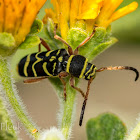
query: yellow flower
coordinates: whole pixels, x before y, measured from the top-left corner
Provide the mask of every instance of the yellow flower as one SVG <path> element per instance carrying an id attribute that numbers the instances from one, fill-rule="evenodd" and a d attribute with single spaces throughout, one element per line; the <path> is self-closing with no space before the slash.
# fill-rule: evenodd
<path id="1" fill-rule="evenodd" d="M 96 20 L 97 25 L 101 27 L 108 27 L 109 24 L 114 21 L 121 17 L 125 16 L 125 15 L 130 13 L 134 11 L 138 7 L 138 3 L 137 2 L 133 2 L 130 4 L 116 11 L 115 11 L 119 5 L 124 1 L 122 0 L 105 0 L 103 6 L 103 8 L 102 8 L 100 13 Z"/>
<path id="2" fill-rule="evenodd" d="M 85 24 L 86 28 L 86 30 L 88 33 L 92 31 L 94 26 L 96 25 L 100 27 L 104 27 L 107 28 L 110 23 L 119 18 L 129 13 L 134 11 L 138 7 L 138 3 L 137 2 L 133 2 L 127 6 L 124 7 L 115 12 L 115 11 L 119 5 L 124 1 L 122 0 L 64 0 L 51 0 L 52 3 L 54 7 L 54 10 L 50 9 L 46 9 L 46 15 L 44 18 L 44 22 L 46 23 L 48 17 L 53 19 L 54 23 L 58 23 L 58 25 L 60 29 L 62 38 L 67 39 L 67 33 L 70 28 L 78 26 L 77 25 L 77 23 L 81 22 L 81 24 Z"/>
<path id="3" fill-rule="evenodd" d="M 16 45 L 18 45 L 22 42 L 23 42 L 26 36 L 30 31 L 30 29 L 35 19 L 37 14 L 46 1 L 47 0 L 0 0 L 0 32 L 5 32 L 12 33 L 13 37 L 14 36 L 16 43 Z"/>
<path id="4" fill-rule="evenodd" d="M 98 15 L 100 12 L 100 10 L 102 6 L 103 2 L 103 0 L 86 0 L 82 1 L 83 0 L 80 1 L 79 10 L 79 14 L 77 18 L 82 19 L 95 19 Z"/>

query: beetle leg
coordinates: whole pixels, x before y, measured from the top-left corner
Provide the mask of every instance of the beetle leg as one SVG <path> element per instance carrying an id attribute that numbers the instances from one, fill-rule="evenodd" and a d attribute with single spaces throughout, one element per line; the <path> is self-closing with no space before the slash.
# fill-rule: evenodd
<path id="1" fill-rule="evenodd" d="M 38 46 L 38 52 L 41 52 L 41 42 Z"/>
<path id="2" fill-rule="evenodd" d="M 63 96 L 64 94 L 64 99 L 66 102 L 66 95 L 67 97 L 66 92 L 66 82 L 62 79 L 67 76 L 68 76 L 68 73 L 66 72 L 60 72 L 62 73 L 58 73 L 60 74 L 58 75 L 60 80 L 61 80 L 62 83 L 64 87 Z"/>
<path id="3" fill-rule="evenodd" d="M 23 80 L 25 81 L 23 82 L 28 84 L 29 83 L 33 83 L 38 82 L 48 77 L 40 77 L 38 78 L 29 79 Z"/>
<path id="4" fill-rule="evenodd" d="M 41 38 L 40 37 L 40 41 L 41 41 L 39 45 L 39 53 L 41 51 L 41 47 L 40 44 L 42 44 L 49 52 L 51 50 L 47 43 Z"/>
<path id="5" fill-rule="evenodd" d="M 61 41 L 63 43 L 68 46 L 68 51 L 71 56 L 73 53 L 73 51 L 70 45 L 64 40 L 59 36 L 56 34 L 57 26 L 57 25 L 56 23 L 54 30 L 54 38 Z"/>
<path id="6" fill-rule="evenodd" d="M 90 36 L 86 38 L 85 39 L 81 44 L 80 42 L 80 44 L 74 51 L 74 55 L 77 55 L 78 53 L 78 49 L 88 42 L 94 35 L 95 33 L 95 28 L 96 28 L 95 26 Z"/>
<path id="7" fill-rule="evenodd" d="M 89 93 L 91 83 L 93 79 L 91 78 L 88 82 L 87 90 L 83 104 L 80 116 L 79 125 L 82 126 L 83 118 L 86 105 Z"/>
<path id="8" fill-rule="evenodd" d="M 85 94 L 84 93 L 80 88 L 76 87 L 75 88 L 74 77 L 71 77 L 70 80 L 70 86 L 76 90 L 81 93 L 81 94 L 85 99 Z"/>

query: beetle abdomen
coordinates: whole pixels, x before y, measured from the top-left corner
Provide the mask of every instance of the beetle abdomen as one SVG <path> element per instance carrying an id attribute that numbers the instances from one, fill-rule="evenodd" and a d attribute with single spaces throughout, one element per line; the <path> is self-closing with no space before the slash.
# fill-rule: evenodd
<path id="1" fill-rule="evenodd" d="M 59 49 L 61 50 L 49 51 L 41 52 L 30 54 L 21 59 L 21 60 L 18 65 L 18 71 L 19 75 L 26 77 L 32 77 L 49 76 L 57 76 L 63 69 L 62 63 L 64 60 L 63 58 L 68 55 L 66 50 L 64 49 Z"/>

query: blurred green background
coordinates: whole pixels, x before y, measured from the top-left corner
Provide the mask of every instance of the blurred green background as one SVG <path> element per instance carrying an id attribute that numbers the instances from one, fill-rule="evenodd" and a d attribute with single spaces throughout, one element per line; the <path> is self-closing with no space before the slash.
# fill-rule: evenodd
<path id="1" fill-rule="evenodd" d="M 140 101 L 139 103 L 140 95 L 140 80 L 134 83 L 135 73 L 128 71 L 104 71 L 106 72 L 99 73 L 96 78 L 92 84 L 91 88 L 88 102 L 85 113 L 83 125 L 81 128 L 78 124 L 83 99 L 81 95 L 77 94 L 77 108 L 75 122 L 73 127 L 72 136 L 71 140 L 86 140 L 86 134 L 85 127 L 86 123 L 90 118 L 95 117 L 99 114 L 105 112 L 110 112 L 114 113 L 120 117 L 125 123 L 129 128 L 134 126 L 137 117 L 140 112 Z M 46 128 L 48 129 L 52 126 L 57 126 L 57 115 L 59 108 L 59 104 L 58 99 L 51 85 L 47 79 L 40 82 L 41 83 L 27 84 L 23 84 L 23 78 L 19 78 L 16 72 L 16 66 L 20 59 L 27 54 L 38 51 L 37 47 L 24 50 L 18 50 L 11 61 L 12 65 L 12 71 L 16 80 L 16 84 L 19 91 L 19 94 L 23 101 L 26 106 L 29 113 L 39 126 L 44 129 Z M 98 68 L 105 66 L 113 66 L 124 65 L 132 66 L 136 68 L 140 71 L 140 6 L 136 11 L 112 23 L 112 31 L 113 35 L 120 41 L 98 56 L 93 62 Z M 50 1 L 47 1 L 46 4 L 39 13 L 38 18 L 42 19 L 45 13 L 44 11 L 46 7 L 50 7 Z M 81 80 L 80 87 L 85 91 L 87 82 L 85 80 Z M 24 131 L 21 131 L 20 136 L 25 140 L 30 140 L 29 136 L 26 136 Z M 119 6 L 122 7 L 134 1 L 132 0 L 126 0 Z M 136 1 L 140 4 L 140 1 Z"/>

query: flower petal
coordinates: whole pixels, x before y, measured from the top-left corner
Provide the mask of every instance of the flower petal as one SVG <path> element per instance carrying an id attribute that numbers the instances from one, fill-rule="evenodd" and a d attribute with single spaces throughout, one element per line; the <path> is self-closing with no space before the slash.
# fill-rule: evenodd
<path id="1" fill-rule="evenodd" d="M 44 18 L 43 17 L 43 22 L 46 23 L 48 18 L 52 18 L 54 22 L 54 23 L 58 23 L 58 21 L 56 17 L 56 13 L 50 8 L 51 9 L 45 9 L 46 14 Z"/>
<path id="2" fill-rule="evenodd" d="M 59 14 L 60 8 L 59 7 L 58 0 L 51 0 L 52 5 L 53 3 L 55 14 L 56 12 L 57 18 L 58 20 L 59 18 Z"/>
<path id="3" fill-rule="evenodd" d="M 90 34 L 93 30 L 95 22 L 95 19 L 89 19 L 87 20 L 86 21 L 86 31 Z"/>
<path id="4" fill-rule="evenodd" d="M 4 24 L 3 31 L 12 33 L 13 35 L 16 34 L 19 27 L 20 26 L 22 17 L 23 17 L 25 5 L 27 4 L 26 1 L 27 0 L 19 1 L 21 0 L 16 1 L 18 0 L 5 0 L 4 3 L 5 4 L 4 15 L 5 19 L 4 17 Z"/>
<path id="5" fill-rule="evenodd" d="M 132 3 L 118 10 L 112 15 L 110 19 L 112 21 L 110 22 L 117 20 L 117 19 L 122 17 L 136 10 L 138 6 L 138 3 L 136 2 L 132 2 Z"/>
<path id="6" fill-rule="evenodd" d="M 69 0 L 65 0 L 65 2 L 62 0 L 58 0 L 59 6 L 60 8 L 59 19 L 61 34 L 62 38 L 66 39 L 67 38 L 67 34 L 69 29 L 68 23 L 70 16 L 70 1 Z"/>
<path id="7" fill-rule="evenodd" d="M 23 17 L 22 18 L 21 23 L 17 32 L 15 35 L 15 39 L 18 45 L 19 44 L 23 41 L 24 41 L 24 40 L 26 36 L 30 31 L 30 29 L 38 12 L 44 4 L 45 4 L 46 0 L 25 0 L 26 4 L 25 8 L 24 9 Z"/>
<path id="8" fill-rule="evenodd" d="M 70 28 L 73 27 L 74 27 L 74 24 L 75 26 L 77 15 L 78 17 L 79 10 L 80 6 L 79 8 L 80 0 L 71 0 L 71 4 L 70 15 Z"/>
<path id="9" fill-rule="evenodd" d="M 106 27 L 106 23 L 110 17 L 117 8 L 123 1 L 124 0 L 105 0 L 103 6 L 103 8 L 102 8 L 100 13 L 96 21 L 97 25 L 102 27 Z"/>
<path id="10" fill-rule="evenodd" d="M 84 0 L 83 4 L 82 5 L 81 13 L 79 13 L 78 19 L 95 19 L 98 15 L 100 12 L 101 6 L 102 8 L 103 0 Z"/>
<path id="11" fill-rule="evenodd" d="M 0 32 L 4 31 L 3 30 L 4 17 L 4 5 L 3 0 L 0 0 L 0 4 L 1 2 L 0 7 Z"/>

